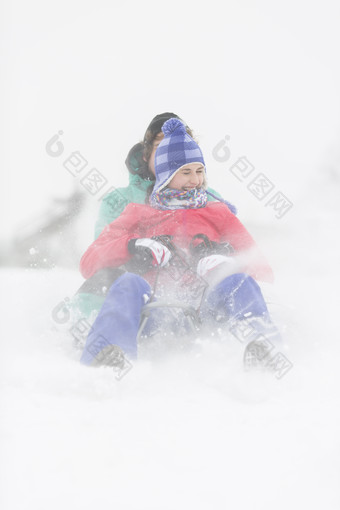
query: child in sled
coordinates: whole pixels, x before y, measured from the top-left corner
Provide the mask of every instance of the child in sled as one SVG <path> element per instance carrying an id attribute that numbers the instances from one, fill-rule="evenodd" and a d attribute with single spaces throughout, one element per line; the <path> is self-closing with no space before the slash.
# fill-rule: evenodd
<path id="1" fill-rule="evenodd" d="M 156 180 L 150 199 L 150 205 L 129 204 L 119 218 L 108 225 L 86 251 L 81 260 L 80 267 L 84 277 L 89 278 L 99 270 L 123 265 L 130 270 L 117 279 L 110 288 L 105 301 L 88 335 L 81 362 L 87 365 L 111 365 L 115 364 L 117 349 L 132 360 L 138 356 L 137 336 L 143 307 L 150 299 L 157 279 L 157 288 L 154 297 L 172 295 L 179 291 L 180 297 L 190 303 L 192 278 L 185 293 L 186 271 L 178 279 L 171 276 L 176 265 L 185 263 L 190 272 L 206 283 L 200 310 L 201 319 L 214 321 L 224 319 L 228 326 L 245 321 L 251 325 L 256 337 L 260 334 L 275 341 L 280 335 L 271 320 L 257 280 L 271 282 L 273 278 L 272 270 L 243 225 L 224 202 L 208 202 L 206 188 L 206 170 L 202 150 L 186 131 L 184 124 L 179 119 L 171 118 L 162 127 L 164 136 L 155 153 L 155 168 Z"/>
<path id="2" fill-rule="evenodd" d="M 135 144 L 128 153 L 125 163 L 129 173 L 129 183 L 127 187 L 117 188 L 106 195 L 102 200 L 95 228 L 95 238 L 97 238 L 105 227 L 119 217 L 129 203 L 148 204 L 148 199 L 155 182 L 155 151 L 164 135 L 161 129 L 163 124 L 172 117 L 182 120 L 179 116 L 171 112 L 165 112 L 157 115 L 152 119 L 146 130 L 142 141 Z M 93 317 L 97 315 L 106 297 L 107 291 L 117 278 L 125 272 L 124 267 L 104 267 L 83 282 L 72 301 L 71 306 L 72 317 L 75 322 L 81 318 L 85 318 L 92 323 Z M 207 188 L 209 202 L 221 198 L 217 191 Z M 194 135 L 192 129 L 186 124 L 186 132 L 194 139 Z M 233 205 L 228 204 L 232 211 L 237 211 Z"/>

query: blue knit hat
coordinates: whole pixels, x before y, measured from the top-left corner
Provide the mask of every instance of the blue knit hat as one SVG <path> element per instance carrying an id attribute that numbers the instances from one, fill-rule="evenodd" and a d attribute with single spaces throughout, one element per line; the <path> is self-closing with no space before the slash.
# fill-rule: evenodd
<path id="1" fill-rule="evenodd" d="M 164 188 L 171 180 L 175 173 L 184 166 L 190 163 L 201 163 L 205 168 L 205 164 L 202 152 L 198 145 L 186 131 L 186 127 L 180 119 L 175 118 L 171 118 L 164 123 L 162 127 L 164 138 L 160 143 L 155 154 L 155 170 L 156 178 L 153 193 L 157 192 Z"/>

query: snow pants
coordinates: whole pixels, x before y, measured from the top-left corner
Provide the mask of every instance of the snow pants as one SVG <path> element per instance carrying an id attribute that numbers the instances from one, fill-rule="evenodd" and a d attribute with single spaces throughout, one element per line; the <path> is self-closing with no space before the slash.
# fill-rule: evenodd
<path id="1" fill-rule="evenodd" d="M 133 273 L 125 273 L 116 280 L 110 288 L 104 303 L 88 335 L 85 347 L 81 357 L 81 364 L 90 365 L 103 348 L 110 344 L 119 346 L 130 359 L 135 359 L 137 355 L 137 335 L 140 323 L 141 312 L 151 295 L 151 288 L 148 282 L 140 276 Z M 203 320 L 219 320 L 241 319 L 245 316 L 266 317 L 268 313 L 267 307 L 261 292 L 260 288 L 253 278 L 243 273 L 238 273 L 227 277 L 208 292 L 201 308 L 201 316 Z"/>

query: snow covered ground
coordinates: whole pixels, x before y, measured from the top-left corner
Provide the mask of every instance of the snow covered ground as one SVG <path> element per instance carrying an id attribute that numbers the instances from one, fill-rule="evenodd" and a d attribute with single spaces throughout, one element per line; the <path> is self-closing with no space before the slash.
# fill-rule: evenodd
<path id="1" fill-rule="evenodd" d="M 209 341 L 199 353 L 175 353 L 157 360 L 142 359 L 121 380 L 117 380 L 110 369 L 91 369 L 80 366 L 67 333 L 68 323 L 56 326 L 52 316 L 57 305 L 77 288 L 81 280 L 77 272 L 58 269 L 49 271 L 3 269 L 0 274 L 3 289 L 1 351 L 1 505 L 5 510 L 59 508 L 85 509 L 98 508 L 140 509 L 229 508 L 242 509 L 339 508 L 339 424 L 340 352 L 337 319 L 338 300 L 334 278 L 334 268 L 338 255 L 335 250 L 321 265 L 324 242 L 329 242 L 332 226 L 324 209 L 324 220 L 311 219 L 314 228 L 321 232 L 319 243 L 309 250 L 309 240 L 292 232 L 276 242 L 277 264 L 287 243 L 294 243 L 294 258 L 292 262 L 286 248 L 285 265 L 277 274 L 276 295 L 277 319 L 287 326 L 286 338 L 289 348 L 286 354 L 295 366 L 279 380 L 271 374 L 247 373 L 242 370 L 240 346 Z M 332 212 L 333 221 L 340 218 Z"/>
<path id="2" fill-rule="evenodd" d="M 0 82 L 6 122 L 1 123 L 2 161 L 9 187 L 0 187 L 4 221 L 0 243 L 7 246 L 18 225 L 43 213 L 56 197 L 66 197 L 83 176 L 71 176 L 62 163 L 75 150 L 107 177 L 108 185 L 126 185 L 124 160 L 130 147 L 139 140 L 152 116 L 168 109 L 181 115 L 193 127 L 205 154 L 210 184 L 238 206 L 240 218 L 251 231 L 274 268 L 276 284 L 266 291 L 275 320 L 284 330 L 287 356 L 294 366 L 279 380 L 274 375 L 243 372 L 241 345 L 210 340 L 195 352 L 172 352 L 162 358 L 143 358 L 119 381 L 111 369 L 82 368 L 71 345 L 68 322 L 56 324 L 54 311 L 63 300 L 71 297 L 82 281 L 74 259 L 74 269 L 37 270 L 0 267 L 1 308 L 0 379 L 0 508 L 5 510 L 86 509 L 152 510 L 223 509 L 336 509 L 340 508 L 339 480 L 340 471 L 339 408 L 340 378 L 339 298 L 340 222 L 339 120 L 340 116 L 339 7 L 338 1 L 213 1 L 206 4 L 173 1 L 166 13 L 158 1 L 124 2 L 61 0 L 53 10 L 47 1 L 3 1 L 4 79 Z M 292 209 L 280 220 L 248 188 L 231 174 L 230 167 L 243 155 L 294 203 Z M 98 206 L 97 194 L 74 232 L 81 253 L 91 240 Z M 59 158 L 46 153 L 46 142 L 61 129 L 64 152 Z M 213 150 L 227 134 L 231 158 L 218 162 Z"/>

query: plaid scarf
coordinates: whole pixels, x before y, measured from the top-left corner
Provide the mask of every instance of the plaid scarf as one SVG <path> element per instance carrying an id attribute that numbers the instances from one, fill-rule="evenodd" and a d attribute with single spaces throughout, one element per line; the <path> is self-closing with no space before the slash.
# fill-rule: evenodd
<path id="1" fill-rule="evenodd" d="M 207 202 L 207 196 L 206 191 L 202 188 L 195 188 L 189 191 L 184 191 L 168 188 L 165 189 L 154 193 L 153 192 L 150 198 L 150 202 L 151 206 L 158 209 L 167 210 L 199 208 L 205 207 Z"/>

